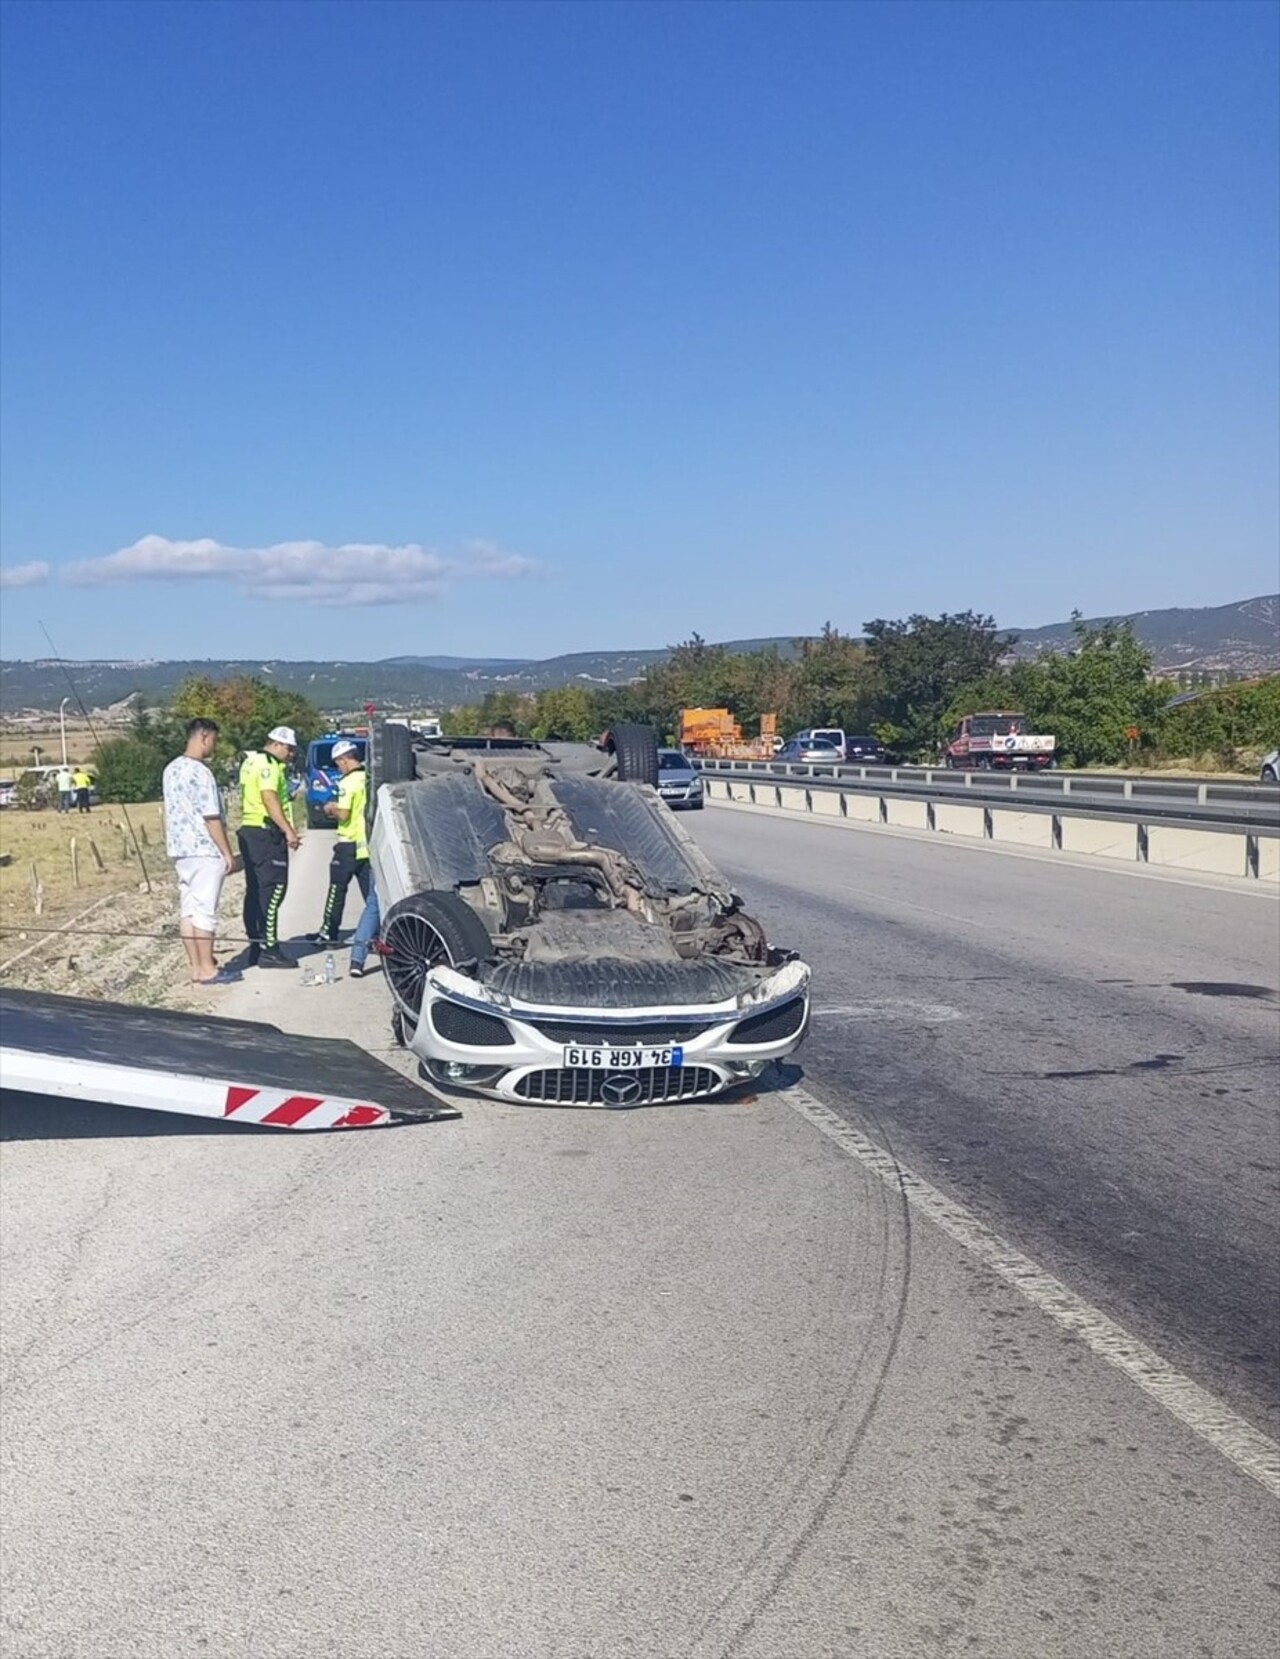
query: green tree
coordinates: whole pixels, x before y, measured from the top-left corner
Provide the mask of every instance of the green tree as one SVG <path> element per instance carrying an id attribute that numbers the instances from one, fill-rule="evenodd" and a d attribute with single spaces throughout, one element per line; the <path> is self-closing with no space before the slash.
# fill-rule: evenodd
<path id="1" fill-rule="evenodd" d="M 446 737 L 476 736 L 480 729 L 481 722 L 479 705 L 462 705 L 445 712 L 441 717 L 442 731 Z"/>
<path id="2" fill-rule="evenodd" d="M 590 693 L 584 687 L 568 686 L 541 691 L 535 696 L 529 730 L 531 736 L 538 740 L 585 741 L 598 734 L 600 728 L 594 725 L 595 713 Z"/>
<path id="3" fill-rule="evenodd" d="M 96 786 L 99 798 L 106 802 L 130 804 L 157 800 L 161 793 L 162 775 L 168 756 L 152 742 L 132 735 L 109 740 L 98 747 L 93 758 Z"/>
<path id="4" fill-rule="evenodd" d="M 799 657 L 787 677 L 785 712 L 790 726 L 833 726 L 856 732 L 864 729 L 874 712 L 874 673 L 867 649 L 862 642 L 844 635 L 827 622 L 817 638 L 798 641 Z"/>
<path id="5" fill-rule="evenodd" d="M 1014 643 L 1014 636 L 999 633 L 992 618 L 969 611 L 931 618 L 917 614 L 904 621 L 874 620 L 865 624 L 867 653 L 874 684 L 874 718 L 884 728 L 911 754 L 928 755 L 936 751 L 945 733 L 948 713 L 958 694 L 969 685 L 990 678 Z"/>
<path id="6" fill-rule="evenodd" d="M 1131 624 L 1106 623 L 1092 629 L 1077 617 L 1074 621 L 1075 646 L 1067 655 L 1054 655 L 1041 665 L 1043 675 L 1028 679 L 1034 702 L 1025 711 L 1058 738 L 1058 754 L 1072 758 L 1077 765 L 1116 764 L 1130 757 L 1136 746 L 1152 747 L 1171 688 L 1150 678 L 1152 655 L 1139 641 Z"/>
<path id="7" fill-rule="evenodd" d="M 1158 741 L 1171 686 L 1150 677 L 1152 656 L 1137 638 L 1130 623 L 1087 626 L 1077 614 L 1073 619 L 1075 643 L 1069 652 L 1052 654 L 987 676 L 959 690 L 951 705 L 951 718 L 986 708 L 1009 708 L 1025 713 L 1035 731 L 1056 736 L 1058 757 L 1079 766 L 1116 764 L 1132 757 L 1137 750 L 1150 750 Z"/>
<path id="8" fill-rule="evenodd" d="M 1210 756 L 1224 770 L 1255 762 L 1258 751 L 1270 750 L 1280 738 L 1280 674 L 1272 674 L 1253 681 L 1238 682 L 1209 690 L 1176 707 L 1163 710 L 1159 731 L 1161 753 L 1167 758 L 1197 761 Z"/>
<path id="9" fill-rule="evenodd" d="M 325 729 L 325 720 L 319 709 L 298 693 L 287 691 L 257 677 L 243 676 L 221 682 L 197 675 L 181 683 L 169 711 L 179 727 L 194 717 L 214 718 L 220 728 L 219 754 L 228 755 L 260 746 L 269 730 L 280 724 L 294 729 L 301 749 Z"/>
<path id="10" fill-rule="evenodd" d="M 186 722 L 199 716 L 214 719 L 220 728 L 216 760 L 226 764 L 237 753 L 260 745 L 269 730 L 278 724 L 293 727 L 301 749 L 325 728 L 321 712 L 299 695 L 246 675 L 222 683 L 205 676 L 192 676 L 180 685 L 169 708 L 162 708 L 138 700 L 131 717 L 130 736 L 102 744 L 95 755 L 99 792 L 103 799 L 127 802 L 158 798 L 164 766 L 184 748 Z"/>
<path id="11" fill-rule="evenodd" d="M 514 692 L 493 692 L 485 695 L 480 705 L 479 718 L 480 729 L 507 728 L 516 736 L 525 735 L 527 730 L 527 716 L 523 699 Z"/>

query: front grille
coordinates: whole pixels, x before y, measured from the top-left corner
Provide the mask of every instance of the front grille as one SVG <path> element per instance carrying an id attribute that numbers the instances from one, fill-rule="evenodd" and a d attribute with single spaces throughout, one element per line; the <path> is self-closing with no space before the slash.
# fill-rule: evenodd
<path id="1" fill-rule="evenodd" d="M 660 1046 L 677 1045 L 691 1040 L 713 1027 L 707 1024 L 683 1022 L 615 1023 L 611 1021 L 594 1024 L 589 1021 L 580 1022 L 535 1020 L 529 1022 L 542 1036 L 559 1043 L 592 1047 Z"/>
<path id="2" fill-rule="evenodd" d="M 805 1006 L 803 997 L 799 997 L 745 1019 L 738 1024 L 728 1038 L 729 1044 L 766 1044 L 781 1041 L 795 1034 L 803 1023 Z"/>
<path id="3" fill-rule="evenodd" d="M 492 1047 L 513 1045 L 514 1039 L 509 1029 L 501 1019 L 465 1005 L 439 999 L 430 1005 L 431 1021 L 438 1035 L 447 1041 L 464 1045 Z"/>
<path id="4" fill-rule="evenodd" d="M 516 1082 L 515 1091 L 520 1098 L 535 1102 L 553 1104 L 609 1104 L 603 1091 L 604 1081 L 622 1076 L 635 1079 L 640 1086 L 636 1098 L 622 1104 L 634 1105 L 689 1100 L 712 1093 L 724 1085 L 721 1076 L 710 1067 L 648 1068 L 623 1074 L 589 1069 L 549 1069 L 528 1074 Z"/>

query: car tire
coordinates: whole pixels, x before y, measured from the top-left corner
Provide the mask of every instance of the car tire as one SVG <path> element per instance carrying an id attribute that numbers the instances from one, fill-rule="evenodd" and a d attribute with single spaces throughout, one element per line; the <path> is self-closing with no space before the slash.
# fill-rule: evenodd
<path id="1" fill-rule="evenodd" d="M 1260 782 L 1273 784 L 1280 781 L 1280 775 L 1274 767 L 1266 766 L 1262 768 L 1260 776 Z"/>
<path id="2" fill-rule="evenodd" d="M 411 733 L 408 727 L 381 719 L 372 723 L 370 731 L 369 756 L 370 788 L 374 790 L 381 785 L 413 780 L 416 776 L 416 764 Z"/>
<path id="3" fill-rule="evenodd" d="M 371 721 L 366 748 L 366 823 L 371 828 L 376 816 L 376 796 L 380 785 L 413 780 L 416 776 L 416 764 L 411 731 L 406 727 L 381 718 Z"/>
<path id="4" fill-rule="evenodd" d="M 616 758 L 616 775 L 619 780 L 657 786 L 659 769 L 657 733 L 652 727 L 639 724 L 621 724 L 611 729 L 608 742 Z"/>
<path id="5" fill-rule="evenodd" d="M 321 808 L 308 804 L 306 811 L 306 820 L 308 829 L 322 829 L 334 826 L 335 821 L 328 818 Z"/>
<path id="6" fill-rule="evenodd" d="M 476 912 L 454 892 L 431 890 L 411 895 L 393 904 L 382 923 L 383 969 L 394 1000 L 412 1029 L 416 1028 L 421 1009 L 427 971 L 436 966 L 461 967 L 489 957 L 494 952 L 490 935 Z"/>

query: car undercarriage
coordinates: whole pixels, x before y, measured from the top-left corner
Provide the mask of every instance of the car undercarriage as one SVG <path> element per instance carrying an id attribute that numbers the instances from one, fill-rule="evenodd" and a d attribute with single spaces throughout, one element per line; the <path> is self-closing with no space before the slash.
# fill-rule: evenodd
<path id="1" fill-rule="evenodd" d="M 644 728 L 619 728 L 598 746 L 490 740 L 374 743 L 371 855 L 382 911 L 382 949 L 397 1031 L 436 1087 L 539 1103 L 625 1105 L 706 1098 L 750 1079 L 797 1047 L 809 1023 L 809 969 L 790 952 L 770 946 L 762 928 L 652 788 L 657 746 Z"/>

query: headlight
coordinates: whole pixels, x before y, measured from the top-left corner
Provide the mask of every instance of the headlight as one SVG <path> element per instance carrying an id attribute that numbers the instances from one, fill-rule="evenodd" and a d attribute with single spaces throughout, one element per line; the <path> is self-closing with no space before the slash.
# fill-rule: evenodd
<path id="1" fill-rule="evenodd" d="M 810 978 L 810 970 L 807 964 L 799 961 L 788 963 L 777 972 L 751 989 L 740 994 L 737 1000 L 739 1009 L 756 1007 L 794 995 L 807 988 Z"/>
<path id="2" fill-rule="evenodd" d="M 477 1004 L 486 1005 L 509 1011 L 511 1005 L 508 997 L 497 994 L 479 982 L 446 966 L 438 966 L 429 970 L 427 977 L 429 983 L 446 996 Z"/>

